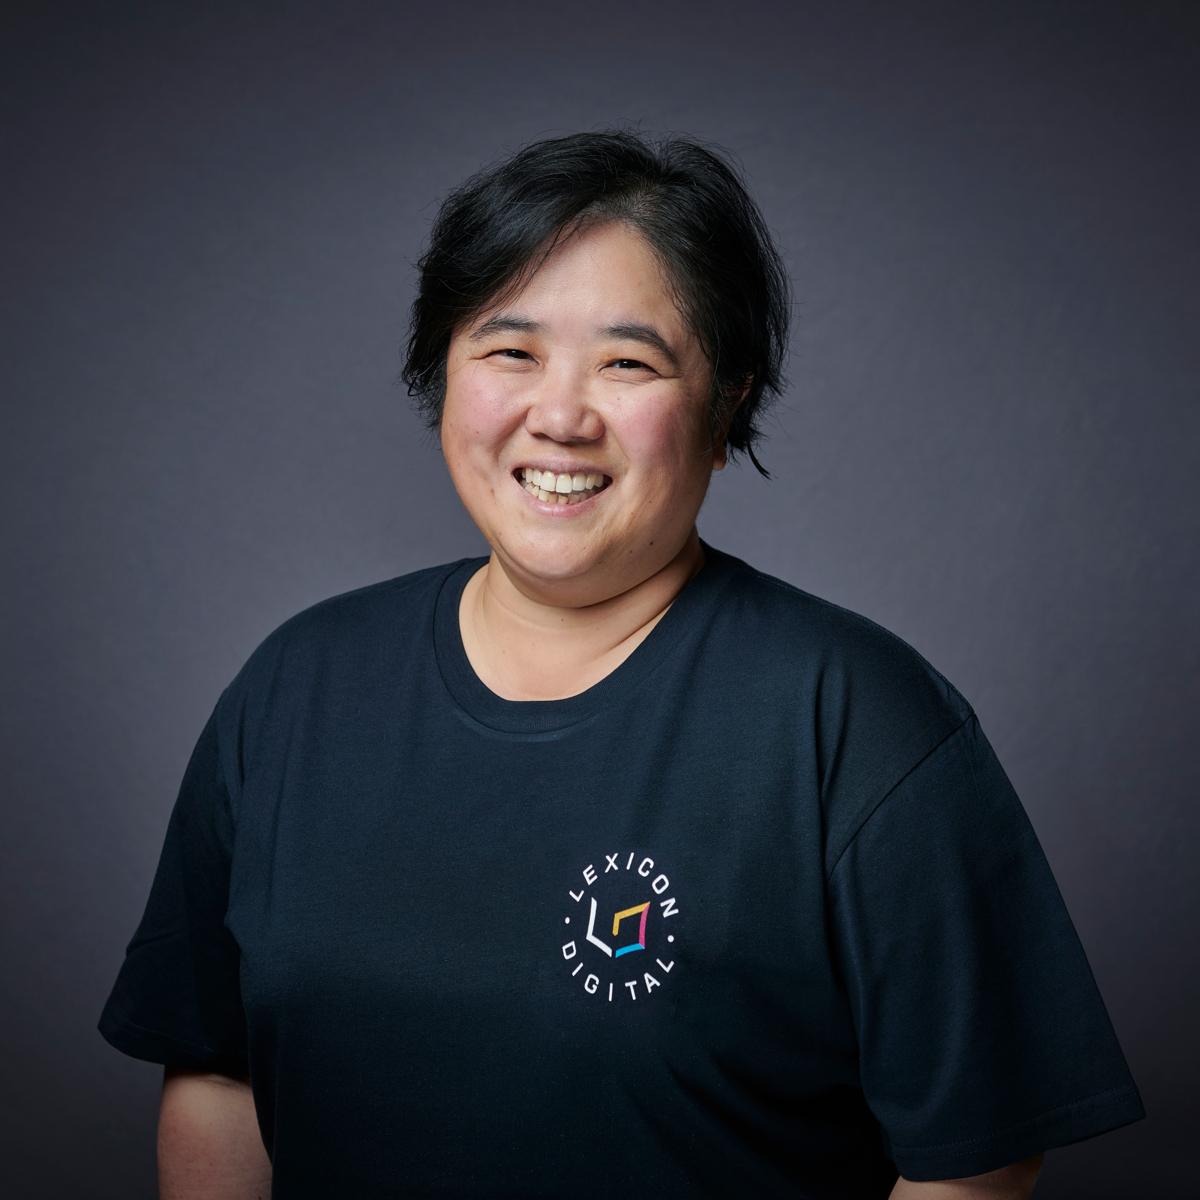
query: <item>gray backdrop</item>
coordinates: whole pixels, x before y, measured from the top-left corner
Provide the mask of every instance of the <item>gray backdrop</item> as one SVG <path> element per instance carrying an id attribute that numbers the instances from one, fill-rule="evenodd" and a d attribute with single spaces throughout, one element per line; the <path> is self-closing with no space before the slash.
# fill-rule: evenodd
<path id="1" fill-rule="evenodd" d="M 327 595 L 479 550 L 481 543 L 394 381 L 415 259 L 440 196 L 483 162 L 534 137 L 624 120 L 706 136 L 737 151 L 788 258 L 798 301 L 790 390 L 763 455 L 776 480 L 735 468 L 717 480 L 700 522 L 709 541 L 896 630 L 958 684 L 980 714 L 1042 837 L 1150 1112 L 1148 1122 L 1051 1155 L 1039 1197 L 1194 1196 L 1197 1056 L 1197 538 L 1198 6 L 1154 3 L 650 2 L 572 3 L 39 3 L 3 17 L 0 226 L 3 232 L 2 701 L 0 724 L 2 914 L 0 1188 L 7 1197 L 149 1198 L 158 1070 L 120 1057 L 93 1027 L 146 895 L 179 775 L 210 706 L 257 641 L 288 615 Z"/>

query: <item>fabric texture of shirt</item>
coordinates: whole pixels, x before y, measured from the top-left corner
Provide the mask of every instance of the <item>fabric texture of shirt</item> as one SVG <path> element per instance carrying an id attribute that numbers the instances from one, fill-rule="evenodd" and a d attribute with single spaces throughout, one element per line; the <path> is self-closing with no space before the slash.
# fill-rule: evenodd
<path id="1" fill-rule="evenodd" d="M 913 1181 L 975 1175 L 1140 1118 L 1143 1111 L 1077 938 L 1030 824 L 966 701 L 912 649 L 875 625 L 706 547 L 706 565 L 630 658 L 590 690 L 559 702 L 506 702 L 484 687 L 465 657 L 456 612 L 477 559 L 438 567 L 330 600 L 292 619 L 267 639 L 221 698 L 184 777 L 145 915 L 100 1022 L 104 1037 L 125 1053 L 174 1066 L 250 1076 L 278 1199 L 597 1195 L 610 1187 L 649 1197 L 886 1198 L 898 1171 Z"/>

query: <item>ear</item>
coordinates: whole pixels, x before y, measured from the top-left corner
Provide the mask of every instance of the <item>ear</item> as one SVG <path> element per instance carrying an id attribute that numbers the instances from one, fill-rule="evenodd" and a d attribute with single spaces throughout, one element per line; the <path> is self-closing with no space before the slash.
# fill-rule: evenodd
<path id="1" fill-rule="evenodd" d="M 740 392 L 735 401 L 729 405 L 723 417 L 720 428 L 714 440 L 713 449 L 714 460 L 713 471 L 720 471 L 727 465 L 728 457 L 727 437 L 732 420 L 738 409 L 745 400 L 752 386 L 754 377 L 752 373 L 746 377 Z"/>

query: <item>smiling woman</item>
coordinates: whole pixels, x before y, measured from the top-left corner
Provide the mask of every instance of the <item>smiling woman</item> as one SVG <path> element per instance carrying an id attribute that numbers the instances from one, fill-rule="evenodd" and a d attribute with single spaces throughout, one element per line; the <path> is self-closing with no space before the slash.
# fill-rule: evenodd
<path id="1" fill-rule="evenodd" d="M 694 524 L 713 471 L 726 463 L 725 441 L 713 438 L 708 426 L 710 370 L 702 348 L 680 312 L 659 261 L 640 235 L 617 221 L 582 229 L 558 246 L 500 311 L 460 327 L 449 344 L 442 429 L 443 451 L 460 497 L 493 549 L 493 558 L 466 584 L 459 614 L 470 665 L 493 692 L 512 700 L 554 700 L 581 693 L 604 677 L 639 645 L 704 559 Z"/>
<path id="2" fill-rule="evenodd" d="M 457 492 L 491 547 L 490 557 L 436 567 L 317 605 L 268 637 L 220 700 L 185 775 L 150 900 L 100 1025 L 117 1048 L 168 1067 L 159 1128 L 164 1198 L 601 1195 L 806 1197 L 862 1200 L 1029 1196 L 1044 1151 L 1138 1119 L 1142 1107 L 1031 825 L 964 699 L 910 648 L 873 624 L 768 577 L 700 542 L 695 523 L 713 473 L 754 444 L 761 407 L 778 391 L 788 317 L 786 278 L 761 218 L 733 169 L 710 148 L 616 132 L 539 142 L 470 181 L 444 204 L 424 259 L 404 376 L 441 443 Z"/>

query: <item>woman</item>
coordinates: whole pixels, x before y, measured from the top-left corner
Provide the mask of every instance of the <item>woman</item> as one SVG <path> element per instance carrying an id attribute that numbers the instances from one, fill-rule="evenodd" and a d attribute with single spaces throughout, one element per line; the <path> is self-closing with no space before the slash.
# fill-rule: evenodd
<path id="1" fill-rule="evenodd" d="M 458 494 L 492 547 L 491 557 L 431 569 L 320 604 L 272 634 L 222 697 L 188 767 L 148 907 L 100 1026 L 118 1049 L 167 1066 L 159 1132 L 164 1197 L 563 1196 L 567 1195 L 885 1197 L 1028 1196 L 1044 1150 L 1138 1119 L 1141 1105 L 1035 836 L 966 702 L 912 650 L 882 630 L 701 544 L 694 525 L 713 471 L 753 445 L 762 404 L 778 389 L 787 323 L 786 280 L 760 216 L 730 167 L 698 144 L 603 132 L 537 143 L 471 181 L 444 205 L 423 262 L 405 376 L 436 429 Z"/>

